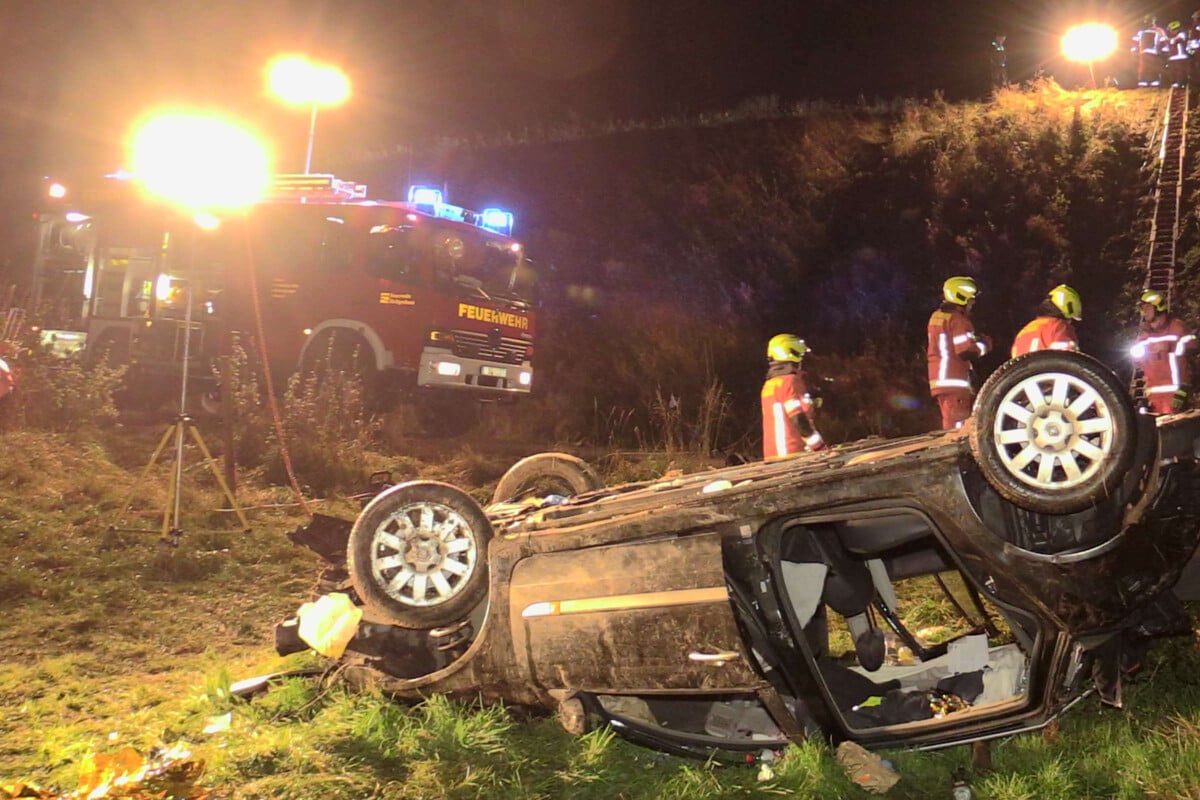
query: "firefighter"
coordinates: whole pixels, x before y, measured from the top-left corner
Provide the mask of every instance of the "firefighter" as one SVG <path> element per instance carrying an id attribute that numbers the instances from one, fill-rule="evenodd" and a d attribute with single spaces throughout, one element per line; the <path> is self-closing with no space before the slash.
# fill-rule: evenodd
<path id="1" fill-rule="evenodd" d="M 15 378 L 7 362 L 0 356 L 0 400 L 9 395 L 15 387 Z"/>
<path id="2" fill-rule="evenodd" d="M 1196 55 L 1200 50 L 1200 10 L 1192 13 L 1187 35 L 1187 42 L 1186 47 L 1189 57 L 1188 63 L 1189 69 L 1188 81 L 1190 86 L 1200 85 L 1200 59 Z"/>
<path id="3" fill-rule="evenodd" d="M 1166 79 L 1173 87 L 1181 87 L 1188 84 L 1191 58 L 1188 49 L 1189 31 L 1185 29 L 1180 21 L 1176 20 L 1169 23 L 1167 32 L 1165 74 Z"/>
<path id="4" fill-rule="evenodd" d="M 14 342 L 8 341 L 0 341 L 0 400 L 11 394 L 16 389 L 17 377 L 10 365 L 12 357 L 16 354 L 17 348 Z"/>
<path id="5" fill-rule="evenodd" d="M 801 364 L 809 349 L 803 340 L 792 334 L 778 334 L 768 342 L 767 355 L 769 363 L 767 377 L 761 391 L 763 422 L 763 459 L 772 459 L 806 451 L 818 451 L 826 448 L 824 440 L 816 428 L 814 418 L 816 405 L 806 386 Z"/>
<path id="6" fill-rule="evenodd" d="M 1011 352 L 1013 358 L 1039 350 L 1079 350 L 1078 339 L 1073 322 L 1081 320 L 1081 299 L 1077 291 L 1065 284 L 1060 284 L 1052 289 L 1037 309 L 1037 317 L 1021 329 L 1014 341 Z"/>
<path id="7" fill-rule="evenodd" d="M 927 328 L 928 337 L 927 358 L 930 393 L 940 406 L 942 429 L 958 429 L 970 415 L 974 393 L 971 382 L 972 363 L 991 351 L 992 343 L 990 338 L 976 334 L 970 316 L 978 291 L 975 281 L 971 277 L 957 276 L 946 280 L 943 285 L 943 301 L 930 317 Z"/>
<path id="8" fill-rule="evenodd" d="M 1189 356 L 1196 350 L 1196 336 L 1187 331 L 1182 321 L 1169 315 L 1165 293 L 1148 289 L 1140 296 L 1140 311 L 1141 323 L 1136 344 L 1131 348 L 1130 353 L 1135 363 L 1142 371 L 1147 401 L 1151 414 L 1166 414 L 1181 411 L 1187 406 L 1191 379 Z"/>
<path id="9" fill-rule="evenodd" d="M 1009 84 L 1007 69 L 1007 57 L 1005 45 L 1006 41 L 1006 33 L 997 33 L 991 43 L 989 63 L 992 88 L 997 89 L 1005 87 Z"/>
<path id="10" fill-rule="evenodd" d="M 1140 29 L 1134 34 L 1132 52 L 1137 55 L 1137 79 L 1139 87 L 1161 86 L 1162 52 L 1165 47 L 1167 38 L 1166 31 L 1159 25 L 1156 17 L 1146 16 Z"/>

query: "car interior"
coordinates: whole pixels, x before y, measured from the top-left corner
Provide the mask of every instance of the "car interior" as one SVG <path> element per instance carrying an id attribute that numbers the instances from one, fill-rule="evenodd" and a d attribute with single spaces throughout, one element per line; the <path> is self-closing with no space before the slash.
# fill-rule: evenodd
<path id="1" fill-rule="evenodd" d="M 866 734 L 886 728 L 902 734 L 986 709 L 985 714 L 1009 705 L 1024 706 L 1033 636 L 1022 628 L 1022 614 L 986 601 L 955 567 L 924 516 L 911 508 L 843 519 L 793 520 L 769 524 L 758 537 L 775 579 L 779 610 L 825 695 L 825 701 L 849 731 Z M 593 698 L 601 714 L 627 734 L 642 735 L 681 752 L 706 746 L 738 751 L 771 748 L 787 739 L 755 696 L 673 696 L 604 695 Z M 800 700 L 783 697 L 800 724 L 812 723 Z M 754 654 L 767 673 L 776 668 L 756 650 Z"/>
<path id="2" fill-rule="evenodd" d="M 912 509 L 842 519 L 788 522 L 779 527 L 776 570 L 784 614 L 811 659 L 828 700 L 850 730 L 908 724 L 935 724 L 949 716 L 1024 699 L 1026 688 L 1028 656 L 1034 642 L 1015 616 L 985 601 L 947 555 L 926 518 Z"/>

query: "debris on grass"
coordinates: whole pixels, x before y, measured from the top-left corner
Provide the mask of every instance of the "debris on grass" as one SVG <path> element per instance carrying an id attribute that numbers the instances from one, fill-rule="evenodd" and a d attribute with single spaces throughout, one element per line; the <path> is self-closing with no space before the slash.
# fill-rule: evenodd
<path id="1" fill-rule="evenodd" d="M 205 769 L 203 760 L 192 759 L 189 747 L 182 742 L 163 748 L 156 748 L 144 757 L 132 747 L 125 747 L 112 754 L 90 754 L 81 764 L 79 784 L 74 791 L 62 794 L 24 782 L 0 786 L 0 800 L 14 800 L 18 798 L 32 798 L 38 800 L 160 800 L 165 797 L 174 800 L 206 800 L 210 793 L 198 783 Z"/>
<path id="2" fill-rule="evenodd" d="M 844 741 L 837 748 L 836 757 L 850 779 L 857 785 L 875 794 L 884 794 L 898 782 L 901 777 L 882 758 L 852 741 Z"/>

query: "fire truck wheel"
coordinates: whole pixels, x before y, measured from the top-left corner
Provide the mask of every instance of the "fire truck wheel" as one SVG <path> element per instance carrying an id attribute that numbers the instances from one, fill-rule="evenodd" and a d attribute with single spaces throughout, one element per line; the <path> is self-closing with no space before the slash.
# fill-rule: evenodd
<path id="1" fill-rule="evenodd" d="M 331 376 L 339 374 L 359 381 L 362 388 L 364 406 L 371 410 L 379 410 L 378 373 L 374 365 L 373 354 L 366 340 L 357 333 L 344 329 L 327 329 L 317 334 L 305 348 L 301 360 L 301 372 L 307 384 L 310 380 L 317 389 Z"/>
<path id="2" fill-rule="evenodd" d="M 1061 514 L 1083 510 L 1106 497 L 1121 484 L 1133 462 L 1136 443 L 1136 417 L 1132 401 L 1113 373 L 1098 360 L 1080 353 L 1042 350 L 1002 364 L 985 382 L 976 401 L 969 443 L 982 474 L 999 494 L 1020 507 L 1035 512 Z"/>
<path id="3" fill-rule="evenodd" d="M 498 483 L 492 497 L 491 503 L 517 502 L 528 497 L 544 497 L 550 495 L 571 496 L 603 488 L 604 483 L 591 467 L 583 460 L 569 454 L 556 452 L 547 452 L 532 455 L 520 460 L 504 474 Z"/>
<path id="4" fill-rule="evenodd" d="M 130 362 L 130 343 L 128 335 L 114 333 L 110 331 L 101 335 L 94 345 L 89 345 L 87 349 L 88 362 L 93 364 L 106 363 L 109 367 L 127 366 Z"/>
<path id="5" fill-rule="evenodd" d="M 488 546 L 493 530 L 482 509 L 470 496 L 448 484 L 431 481 L 414 481 L 395 485 L 377 496 L 366 506 L 352 528 L 347 545 L 347 567 L 353 587 L 368 609 L 382 614 L 402 628 L 423 629 L 451 624 L 464 618 L 485 598 L 488 588 Z"/>

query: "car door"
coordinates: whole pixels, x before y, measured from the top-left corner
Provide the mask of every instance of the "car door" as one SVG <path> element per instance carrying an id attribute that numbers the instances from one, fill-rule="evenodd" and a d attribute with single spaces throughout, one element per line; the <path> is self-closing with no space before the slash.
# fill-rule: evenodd
<path id="1" fill-rule="evenodd" d="M 510 594 L 512 635 L 515 657 L 524 661 L 536 683 L 546 689 L 565 688 L 587 692 L 633 694 L 643 693 L 752 691 L 763 683 L 750 666 L 730 602 L 722 564 L 720 535 L 714 531 L 534 554 L 517 563 L 512 574 Z"/>

